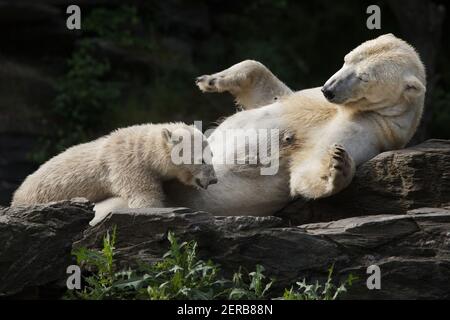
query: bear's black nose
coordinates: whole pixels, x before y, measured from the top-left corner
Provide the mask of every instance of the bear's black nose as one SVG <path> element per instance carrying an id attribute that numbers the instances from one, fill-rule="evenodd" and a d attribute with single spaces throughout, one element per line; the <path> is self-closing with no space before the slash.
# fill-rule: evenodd
<path id="1" fill-rule="evenodd" d="M 335 97 L 335 95 L 333 91 L 325 88 L 326 87 L 322 87 L 322 89 L 321 90 L 324 95 L 326 99 L 331 100 Z"/>
<path id="2" fill-rule="evenodd" d="M 209 184 L 217 184 L 218 183 L 218 179 L 216 178 L 212 178 L 209 182 Z"/>

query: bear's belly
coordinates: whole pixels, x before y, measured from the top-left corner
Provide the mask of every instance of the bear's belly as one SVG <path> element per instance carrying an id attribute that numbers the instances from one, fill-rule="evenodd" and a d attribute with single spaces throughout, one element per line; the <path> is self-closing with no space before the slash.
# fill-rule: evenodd
<path id="1" fill-rule="evenodd" d="M 240 215 L 251 215 L 260 216 L 271 215 L 283 208 L 290 199 L 289 192 L 289 176 L 284 169 L 280 170 L 276 176 L 263 176 L 256 172 L 252 173 L 237 173 L 229 170 L 220 170 L 216 172 L 220 183 L 209 186 L 207 190 L 197 189 L 183 185 L 176 181 L 169 181 L 164 184 L 164 190 L 167 195 L 167 206 L 175 206 L 188 207 L 197 210 L 207 211 L 216 215 L 223 215 L 227 216 Z"/>
<path id="2" fill-rule="evenodd" d="M 213 155 L 213 162 L 218 180 L 218 184 L 210 185 L 207 190 L 199 190 L 182 185 L 178 182 L 174 181 L 164 183 L 164 189 L 167 199 L 167 206 L 181 206 L 210 212 L 216 215 L 271 215 L 280 209 L 290 200 L 289 183 L 289 176 L 284 164 L 271 163 L 270 167 L 275 169 L 273 176 L 268 169 L 269 175 L 262 175 L 261 166 L 249 164 L 243 164 L 224 162 L 236 159 L 243 160 L 246 154 L 242 152 L 242 144 L 247 144 L 247 150 L 260 145 L 260 139 L 267 139 L 267 145 L 272 144 L 274 139 L 278 139 L 278 135 L 274 138 L 272 130 L 283 129 L 281 113 L 282 108 L 278 102 L 261 108 L 240 112 L 226 119 L 211 135 L 208 139 Z M 237 133 L 236 144 L 230 143 L 230 139 L 224 138 L 233 129 L 245 130 Z M 257 133 L 258 139 L 247 139 L 244 135 L 251 134 L 252 130 Z M 272 132 L 269 136 L 268 132 Z"/>

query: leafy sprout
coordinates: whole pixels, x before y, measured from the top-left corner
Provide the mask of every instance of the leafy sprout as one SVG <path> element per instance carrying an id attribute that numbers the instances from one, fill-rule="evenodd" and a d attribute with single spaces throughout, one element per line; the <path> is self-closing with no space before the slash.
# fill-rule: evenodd
<path id="1" fill-rule="evenodd" d="M 275 280 L 266 278 L 264 266 L 256 265 L 256 270 L 245 274 L 240 267 L 230 280 L 221 277 L 220 266 L 211 261 L 203 261 L 197 257 L 198 245 L 196 241 L 179 242 L 174 233 L 168 232 L 169 250 L 158 262 L 151 264 L 139 263 L 135 269 L 117 271 L 114 255 L 116 240 L 116 227 L 111 233 L 107 232 L 103 240 L 103 247 L 101 251 L 79 248 L 73 251 L 79 265 L 86 267 L 89 272 L 84 278 L 85 285 L 83 289 L 78 291 L 69 291 L 65 298 L 74 299 L 142 299 L 159 300 L 182 299 L 204 300 L 219 299 L 239 300 L 246 299 L 256 300 L 268 298 L 270 291 Z M 338 286 L 333 285 L 332 277 L 334 266 L 329 269 L 327 281 L 322 285 L 317 281 L 313 284 L 307 284 L 305 279 L 296 283 L 296 287 L 285 291 L 283 296 L 276 299 L 289 300 L 335 300 L 350 287 L 355 279 L 351 274 L 346 281 Z"/>

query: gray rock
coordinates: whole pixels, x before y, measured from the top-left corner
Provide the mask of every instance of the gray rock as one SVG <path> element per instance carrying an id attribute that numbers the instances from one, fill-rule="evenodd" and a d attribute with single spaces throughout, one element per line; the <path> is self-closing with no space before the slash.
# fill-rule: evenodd
<path id="1" fill-rule="evenodd" d="M 198 240 L 201 257 L 212 260 L 220 264 L 225 273 L 229 275 L 241 266 L 253 271 L 257 263 L 263 265 L 268 275 L 274 276 L 277 280 L 274 293 L 304 278 L 311 282 L 317 280 L 324 281 L 328 268 L 334 264 L 337 278 L 343 280 L 351 273 L 360 278 L 349 291 L 345 298 L 370 299 L 407 299 L 450 298 L 450 288 L 447 283 L 450 276 L 450 209 L 433 209 L 413 210 L 404 215 L 379 215 L 351 218 L 325 223 L 308 224 L 295 227 L 285 227 L 281 219 L 274 217 L 215 217 L 205 212 L 196 212 L 183 208 L 168 209 L 153 209 L 127 210 L 111 214 L 98 225 L 85 231 L 84 237 L 74 246 L 101 247 L 101 240 L 106 231 L 117 225 L 117 260 L 121 266 L 134 266 L 137 261 L 154 262 L 166 252 L 168 247 L 167 233 L 170 229 L 182 240 Z M 368 290 L 365 283 L 367 278 L 366 268 L 374 263 L 381 268 L 381 290 Z"/>
<path id="2" fill-rule="evenodd" d="M 6 296 L 19 293 L 25 289 L 33 288 L 65 280 L 67 276 L 66 271 L 67 266 L 72 264 L 71 250 L 73 241 L 80 237 L 81 233 L 88 225 L 93 216 L 92 206 L 86 200 L 74 199 L 74 201 L 66 201 L 44 205 L 37 205 L 32 207 L 0 208 L 0 296 Z"/>
<path id="3" fill-rule="evenodd" d="M 141 261 L 150 263 L 159 260 L 168 249 L 167 233 L 170 229 L 182 240 L 195 239 L 199 244 L 200 258 L 210 259 L 220 264 L 225 274 L 229 276 L 241 266 L 251 272 L 258 263 L 266 267 L 266 274 L 277 278 L 273 294 L 280 295 L 282 289 L 304 278 L 309 282 L 325 281 L 328 267 L 334 264 L 336 280 L 343 280 L 351 273 L 359 278 L 345 298 L 372 299 L 446 299 L 450 298 L 450 201 L 450 141 L 431 140 L 412 148 L 384 153 L 358 168 L 355 180 L 348 189 L 332 198 L 308 203 L 297 201 L 283 210 L 279 217 L 217 217 L 205 212 L 198 212 L 185 208 L 128 209 L 112 213 L 104 221 L 90 229 L 87 222 L 93 217 L 92 206 L 80 200 L 73 202 L 68 201 L 26 208 L 0 208 L 0 295 L 10 295 L 31 287 L 45 286 L 66 279 L 65 269 L 71 262 L 70 252 L 74 238 L 76 247 L 100 248 L 106 231 L 117 226 L 116 260 L 121 267 L 134 266 Z M 368 290 L 366 286 L 367 267 L 374 264 L 381 268 L 381 290 Z"/>
<path id="4" fill-rule="evenodd" d="M 385 152 L 365 163 L 358 168 L 354 179 L 349 187 L 337 195 L 324 199 L 308 202 L 301 200 L 294 201 L 276 215 L 289 220 L 296 225 L 305 223 L 331 221 L 354 216 L 388 214 L 404 214 L 409 210 L 425 207 L 444 207 L 450 205 L 450 140 L 429 140 L 416 146 L 400 150 Z"/>

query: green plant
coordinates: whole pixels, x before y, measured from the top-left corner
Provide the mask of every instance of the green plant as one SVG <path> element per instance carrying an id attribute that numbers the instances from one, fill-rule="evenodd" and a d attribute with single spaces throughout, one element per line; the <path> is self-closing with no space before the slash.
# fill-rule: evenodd
<path id="1" fill-rule="evenodd" d="M 111 238 L 108 232 L 103 242 L 103 248 L 100 252 L 83 248 L 76 249 L 73 253 L 77 258 L 77 263 L 88 266 L 96 271 L 91 275 L 85 278 L 87 286 L 80 292 L 76 292 L 69 297 L 84 299 L 156 299 L 160 300 L 173 299 L 214 299 L 224 295 L 226 290 L 225 285 L 226 281 L 219 279 L 218 275 L 219 267 L 210 261 L 206 262 L 198 259 L 196 255 L 197 245 L 195 241 L 179 243 L 173 234 L 169 232 L 168 237 L 170 244 L 170 249 L 163 257 L 161 261 L 151 265 L 142 264 L 135 270 L 115 272 L 114 256 L 115 230 Z"/>
<path id="2" fill-rule="evenodd" d="M 264 281 L 265 277 L 263 273 L 265 269 L 260 265 L 256 265 L 256 270 L 247 274 L 249 279 L 250 283 L 246 282 L 240 268 L 239 271 L 234 274 L 232 282 L 233 283 L 233 287 L 227 297 L 231 300 L 236 300 L 247 299 L 251 300 L 260 299 L 264 299 L 267 293 L 271 287 L 274 281 L 273 279 L 266 283 Z"/>
<path id="3" fill-rule="evenodd" d="M 84 277 L 85 285 L 81 291 L 69 291 L 65 298 L 72 299 L 146 299 L 157 300 L 180 299 L 228 299 L 232 300 L 251 299 L 266 299 L 274 281 L 266 279 L 263 266 L 257 265 L 255 271 L 244 274 L 241 267 L 233 276 L 231 281 L 220 277 L 220 267 L 211 261 L 204 261 L 197 258 L 197 242 L 193 241 L 179 243 L 177 239 L 172 232 L 167 233 L 170 244 L 169 251 L 157 262 L 149 265 L 141 263 L 133 270 L 118 271 L 114 259 L 114 253 L 116 238 L 116 229 L 114 228 L 112 234 L 108 232 L 103 240 L 103 249 L 99 251 L 83 248 L 79 248 L 73 251 L 77 259 L 77 263 L 89 270 L 89 274 Z M 346 286 L 351 286 L 354 278 L 350 276 L 346 282 L 337 287 L 332 284 L 332 274 L 333 268 L 330 268 L 327 282 L 322 287 L 317 281 L 315 285 L 307 285 L 305 280 L 297 283 L 298 289 L 286 290 L 283 296 L 277 299 L 288 300 L 327 300 L 336 299 L 342 293 L 346 291 Z"/>
<path id="4" fill-rule="evenodd" d="M 116 9 L 98 8 L 90 13 L 84 22 L 83 25 L 84 30 L 91 32 L 97 37 L 105 39 L 123 47 L 129 47 L 137 44 L 144 45 L 144 43 L 140 38 L 135 36 L 135 30 L 139 23 L 139 19 L 136 7 L 130 6 L 122 6 Z"/>
<path id="5" fill-rule="evenodd" d="M 205 262 L 201 260 L 197 259 L 197 243 L 194 241 L 179 243 L 173 233 L 169 232 L 168 237 L 170 244 L 170 248 L 161 261 L 147 269 L 149 275 L 153 275 L 149 282 L 147 289 L 150 299 L 214 299 L 224 294 L 226 281 L 218 279 L 219 267 L 211 261 Z"/>
<path id="6" fill-rule="evenodd" d="M 347 287 L 352 285 L 357 278 L 350 274 L 346 280 L 338 286 L 334 286 L 332 276 L 334 268 L 334 265 L 329 268 L 327 280 L 323 286 L 317 281 L 313 284 L 307 284 L 305 278 L 300 282 L 296 282 L 297 288 L 292 287 L 284 292 L 282 299 L 285 300 L 335 300 L 343 293 L 347 292 Z"/>
<path id="7" fill-rule="evenodd" d="M 96 270 L 90 276 L 85 277 L 86 285 L 82 291 L 76 292 L 74 293 L 76 297 L 83 299 L 102 299 L 111 295 L 114 283 L 119 274 L 115 274 L 114 253 L 116 238 L 116 227 L 111 234 L 108 231 L 103 240 L 103 248 L 100 252 L 93 250 L 89 250 L 85 248 L 80 248 L 73 251 L 77 261 L 77 264 L 81 266 L 86 265 Z"/>

